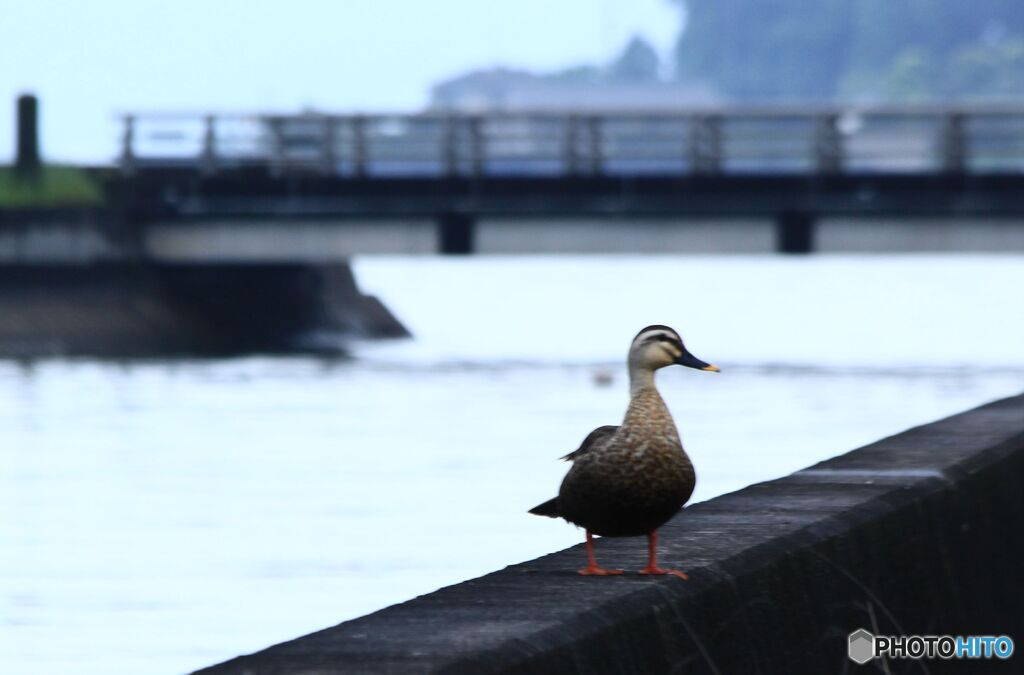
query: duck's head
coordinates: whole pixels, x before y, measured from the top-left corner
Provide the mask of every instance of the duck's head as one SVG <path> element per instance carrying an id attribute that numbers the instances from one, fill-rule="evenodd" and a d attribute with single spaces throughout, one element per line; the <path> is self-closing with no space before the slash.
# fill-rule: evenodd
<path id="1" fill-rule="evenodd" d="M 719 368 L 697 358 L 687 350 L 680 336 L 674 329 L 663 325 L 650 325 L 641 330 L 633 340 L 629 354 L 630 368 L 637 367 L 654 370 L 674 364 L 711 372 L 719 372 Z"/>

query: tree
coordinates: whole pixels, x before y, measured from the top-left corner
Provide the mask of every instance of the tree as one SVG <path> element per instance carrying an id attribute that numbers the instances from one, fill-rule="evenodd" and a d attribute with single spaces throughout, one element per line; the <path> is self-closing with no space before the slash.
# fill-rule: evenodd
<path id="1" fill-rule="evenodd" d="M 657 80 L 659 75 L 660 60 L 656 51 L 643 37 L 634 36 L 619 57 L 610 64 L 608 70 L 608 80 L 624 82 L 647 82 Z"/>
<path id="2" fill-rule="evenodd" d="M 728 96 L 741 101 L 806 100 L 833 100 L 837 98 L 889 98 L 899 100 L 969 96 L 1024 96 L 1016 47 L 1024 37 L 1024 10 L 1016 0 L 766 0 L 675 0 L 686 8 L 688 24 L 678 40 L 675 58 L 678 78 L 705 80 Z"/>

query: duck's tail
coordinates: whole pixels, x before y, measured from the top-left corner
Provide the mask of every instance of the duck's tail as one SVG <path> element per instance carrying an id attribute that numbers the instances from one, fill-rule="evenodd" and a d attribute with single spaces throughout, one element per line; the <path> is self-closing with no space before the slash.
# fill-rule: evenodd
<path id="1" fill-rule="evenodd" d="M 536 515 L 555 518 L 562 517 L 558 507 L 558 497 L 555 497 L 529 510 L 529 513 Z"/>

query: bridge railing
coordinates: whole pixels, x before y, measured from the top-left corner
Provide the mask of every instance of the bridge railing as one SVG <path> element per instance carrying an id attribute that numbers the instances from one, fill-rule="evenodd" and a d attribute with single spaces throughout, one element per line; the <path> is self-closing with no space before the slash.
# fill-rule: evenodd
<path id="1" fill-rule="evenodd" d="M 279 172 L 311 172 L 348 177 L 408 176 L 673 175 L 730 173 L 997 172 L 1024 172 L 1024 107 L 824 108 L 706 109 L 675 113 L 581 114 L 528 113 L 475 115 L 423 114 L 356 115 L 205 115 L 153 114 L 124 116 L 121 167 L 127 172 L 146 167 L 184 166 L 210 172 L 257 165 Z"/>

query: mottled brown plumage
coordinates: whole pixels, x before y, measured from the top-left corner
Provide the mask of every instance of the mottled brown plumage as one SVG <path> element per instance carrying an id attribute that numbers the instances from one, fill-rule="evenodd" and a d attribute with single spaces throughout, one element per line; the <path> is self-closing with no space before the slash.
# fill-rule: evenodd
<path id="1" fill-rule="evenodd" d="M 623 425 L 615 432 L 605 436 L 600 444 L 577 455 L 560 488 L 558 502 L 561 517 L 602 536 L 636 536 L 645 535 L 661 526 L 679 511 L 692 494 L 695 484 L 693 465 L 683 449 L 673 420 L 657 390 L 652 387 L 637 392 L 632 398 Z"/>
<path id="2" fill-rule="evenodd" d="M 630 401 L 622 426 L 602 426 L 590 433 L 577 450 L 564 456 L 574 464 L 563 480 L 557 497 L 534 508 L 531 513 L 564 519 L 586 529 L 591 565 L 581 572 L 591 574 L 610 573 L 597 567 L 592 555 L 591 533 L 606 536 L 650 536 L 651 563 L 645 571 L 649 573 L 665 573 L 654 561 L 655 531 L 675 515 L 691 496 L 695 485 L 694 467 L 683 449 L 674 420 L 654 384 L 654 370 L 674 363 L 704 370 L 718 370 L 690 354 L 675 331 L 665 326 L 648 326 L 635 337 L 629 352 Z"/>

